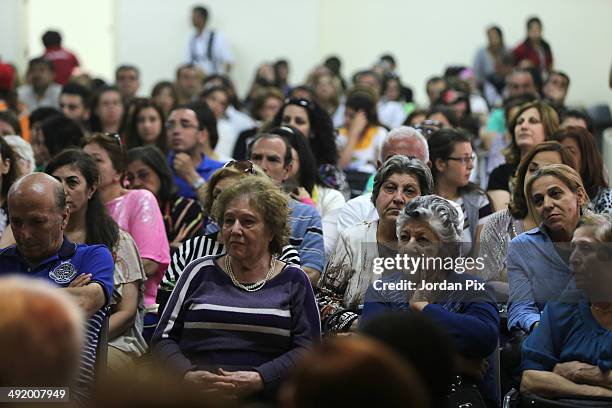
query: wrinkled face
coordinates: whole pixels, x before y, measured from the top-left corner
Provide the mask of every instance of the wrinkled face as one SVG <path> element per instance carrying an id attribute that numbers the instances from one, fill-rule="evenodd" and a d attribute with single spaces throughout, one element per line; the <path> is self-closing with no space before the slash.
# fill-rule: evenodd
<path id="1" fill-rule="evenodd" d="M 448 183 L 457 187 L 457 188 L 462 187 L 468 184 L 470 175 L 474 165 L 474 159 L 472 145 L 468 142 L 455 143 L 452 154 L 444 161 L 437 159 L 435 164 L 439 173 L 438 176 L 444 178 Z"/>
<path id="2" fill-rule="evenodd" d="M 89 143 L 82 148 L 84 152 L 92 156 L 98 167 L 100 174 L 100 179 L 99 188 L 103 188 L 120 183 L 121 175 L 115 169 L 109 156 L 108 152 L 97 143 Z"/>
<path id="3" fill-rule="evenodd" d="M 75 214 L 82 210 L 87 208 L 88 201 L 95 191 L 95 186 L 90 187 L 81 172 L 76 166 L 70 165 L 65 165 L 55 170 L 51 175 L 63 184 L 64 189 L 66 196 L 66 201 L 71 214 Z"/>
<path id="4" fill-rule="evenodd" d="M 60 102 L 60 108 L 65 116 L 79 123 L 88 120 L 89 116 L 89 111 L 80 95 L 68 94 L 60 94 L 59 104 Z"/>
<path id="5" fill-rule="evenodd" d="M 573 137 L 567 137 L 559 143 L 563 144 L 562 145 L 567 147 L 569 152 L 573 156 L 575 164 L 575 168 L 579 173 L 582 166 L 582 154 L 581 149 L 578 143 Z"/>
<path id="6" fill-rule="evenodd" d="M 294 127 L 301 131 L 303 135 L 307 137 L 311 137 L 311 130 L 310 123 L 308 115 L 306 108 L 291 104 L 286 106 L 283 112 L 282 121 L 282 125 L 285 125 Z"/>
<path id="7" fill-rule="evenodd" d="M 148 107 L 140 110 L 137 117 L 137 131 L 144 145 L 145 144 L 154 144 L 161 135 L 162 129 L 162 119 L 156 109 L 152 107 Z"/>
<path id="8" fill-rule="evenodd" d="M 183 152 L 191 154 L 204 144 L 207 134 L 205 130 L 198 130 L 198 121 L 196 113 L 190 109 L 175 109 L 170 115 L 166 123 L 167 133 L 171 149 L 175 152 Z"/>
<path id="9" fill-rule="evenodd" d="M 407 221 L 399 232 L 398 241 L 398 253 L 405 254 L 417 257 L 423 255 L 427 257 L 435 257 L 438 252 L 440 240 L 437 234 L 432 228 L 428 222 L 412 219 Z"/>
<path id="10" fill-rule="evenodd" d="M 10 225 L 18 248 L 21 254 L 28 262 L 35 264 L 49 257 L 57 251 L 61 245 L 65 228 L 69 217 L 69 211 L 67 207 L 62 210 L 58 209 L 52 189 L 47 188 L 36 193 L 27 191 L 9 196 Z"/>
<path id="11" fill-rule="evenodd" d="M 134 97 L 136 94 L 140 85 L 138 73 L 132 69 L 124 69 L 117 73 L 116 84 L 121 94 L 129 98 Z"/>
<path id="12" fill-rule="evenodd" d="M 140 160 L 134 160 L 128 164 L 126 172 L 126 177 L 129 183 L 129 189 L 146 189 L 158 198 L 161 185 L 161 180 L 155 171 L 149 166 L 144 163 Z"/>
<path id="13" fill-rule="evenodd" d="M 527 181 L 533 174 L 537 170 L 541 167 L 546 165 L 555 164 L 562 164 L 562 160 L 560 154 L 555 151 L 541 151 L 535 155 L 529 164 L 526 171 L 525 181 Z"/>
<path id="14" fill-rule="evenodd" d="M 580 207 L 578 196 L 569 189 L 562 181 L 555 177 L 547 175 L 539 178 L 533 183 L 530 199 L 537 216 L 550 231 L 559 232 L 568 232 L 570 236 L 578 222 L 580 215 Z"/>
<path id="15" fill-rule="evenodd" d="M 44 135 L 41 128 L 41 124 L 42 123 L 38 122 L 32 125 L 30 137 L 30 142 L 33 150 L 36 166 L 42 166 L 49 162 L 51 158 L 50 154 L 44 142 Z"/>
<path id="16" fill-rule="evenodd" d="M 226 110 L 229 104 L 229 99 L 227 93 L 219 90 L 212 93 L 205 98 L 205 102 L 208 106 L 213 112 L 218 120 L 223 118 Z"/>
<path id="17" fill-rule="evenodd" d="M 525 94 L 537 95 L 537 91 L 532 77 L 529 73 L 523 72 L 516 72 L 511 75 L 510 80 L 508 85 L 509 91 L 510 96 L 517 96 Z"/>
<path id="18" fill-rule="evenodd" d="M 33 87 L 36 88 L 45 88 L 52 84 L 53 80 L 53 73 L 51 69 L 47 65 L 43 63 L 36 63 L 29 69 L 28 76 Z"/>
<path id="19" fill-rule="evenodd" d="M 276 184 L 280 184 L 287 179 L 291 170 L 291 165 L 285 167 L 284 160 L 286 149 L 285 143 L 279 138 L 266 139 L 259 139 L 252 147 L 250 159 L 253 163 L 261 167 L 264 171 Z"/>
<path id="20" fill-rule="evenodd" d="M 7 122 L 2 120 L 0 120 L 0 136 L 16 135 L 17 133 L 15 129 Z"/>
<path id="21" fill-rule="evenodd" d="M 381 220 L 394 223 L 401 210 L 404 208 L 405 204 L 414 198 L 421 195 L 420 185 L 417 178 L 411 174 L 394 173 L 383 182 L 375 204 L 378 213 Z"/>
<path id="22" fill-rule="evenodd" d="M 113 90 L 111 90 L 103 93 L 100 97 L 96 111 L 97 116 L 99 117 L 102 124 L 111 126 L 119 124 L 124 112 L 124 107 L 122 102 L 120 93 Z"/>
<path id="23" fill-rule="evenodd" d="M 264 102 L 262 107 L 260 113 L 261 120 L 265 122 L 270 121 L 274 118 L 280 109 L 282 105 L 282 100 L 275 97 L 268 97 Z"/>
<path id="24" fill-rule="evenodd" d="M 223 219 L 221 225 L 223 242 L 227 252 L 230 257 L 242 260 L 255 260 L 259 257 L 265 254 L 273 237 L 265 224 L 263 216 L 251 206 L 247 196 L 239 196 L 229 202 L 223 215 Z"/>
<path id="25" fill-rule="evenodd" d="M 514 130 L 515 141 L 521 152 L 526 152 L 534 146 L 544 141 L 546 137 L 543 123 L 539 111 L 534 107 L 522 112 L 518 118 Z"/>

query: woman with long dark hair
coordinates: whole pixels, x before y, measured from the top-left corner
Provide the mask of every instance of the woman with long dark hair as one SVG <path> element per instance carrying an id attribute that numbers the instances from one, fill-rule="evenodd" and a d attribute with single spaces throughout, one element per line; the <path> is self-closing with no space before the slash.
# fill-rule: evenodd
<path id="1" fill-rule="evenodd" d="M 68 149 L 55 156 L 47 165 L 46 172 L 63 183 L 70 212 L 70 217 L 65 232 L 70 241 L 89 245 L 100 244 L 104 245 L 112 252 L 115 263 L 113 298 L 110 303 L 108 362 L 109 369 L 116 371 L 132 367 L 137 359 L 146 351 L 146 344 L 142 336 L 144 309 L 143 303 L 145 274 L 135 243 L 128 233 L 120 229 L 107 212 L 98 190 L 100 175 L 97 165 L 93 158 L 79 149 Z"/>
<path id="2" fill-rule="evenodd" d="M 168 149 L 166 133 L 164 127 L 165 120 L 163 111 L 160 107 L 147 98 L 137 101 L 126 130 L 123 135 L 127 149 L 148 145 L 154 145 L 163 152 L 167 152 Z"/>

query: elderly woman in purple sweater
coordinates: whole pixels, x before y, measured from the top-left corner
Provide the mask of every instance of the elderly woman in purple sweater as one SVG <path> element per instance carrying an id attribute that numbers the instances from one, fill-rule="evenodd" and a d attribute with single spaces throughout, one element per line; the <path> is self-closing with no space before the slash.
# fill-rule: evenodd
<path id="1" fill-rule="evenodd" d="M 320 339 L 320 322 L 313 291 L 307 276 L 299 267 L 284 263 L 276 258 L 289 237 L 287 200 L 277 187 L 264 178 L 247 177 L 221 193 L 213 207 L 214 218 L 220 221 L 222 239 L 228 254 L 205 257 L 193 262 L 185 269 L 173 291 L 153 337 L 153 353 L 166 366 L 183 376 L 185 380 L 210 390 L 217 390 L 243 396 L 256 394 L 269 395 L 276 390 L 280 382 L 302 352 Z"/>

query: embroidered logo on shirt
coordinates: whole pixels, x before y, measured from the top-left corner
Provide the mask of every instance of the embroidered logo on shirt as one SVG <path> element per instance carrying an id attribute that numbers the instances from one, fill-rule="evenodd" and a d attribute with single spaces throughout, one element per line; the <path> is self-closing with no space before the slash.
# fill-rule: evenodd
<path id="1" fill-rule="evenodd" d="M 63 285 L 68 283 L 76 276 L 77 272 L 75 266 L 68 261 L 63 262 L 52 271 L 49 273 L 49 277 L 53 279 L 57 283 Z"/>

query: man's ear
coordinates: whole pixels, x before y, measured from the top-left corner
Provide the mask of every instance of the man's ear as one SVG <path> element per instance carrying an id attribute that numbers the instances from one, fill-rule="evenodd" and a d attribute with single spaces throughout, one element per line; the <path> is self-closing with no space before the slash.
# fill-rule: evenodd
<path id="1" fill-rule="evenodd" d="M 69 219 L 70 215 L 70 211 L 68 205 L 66 205 L 63 210 L 62 213 L 62 218 L 60 226 L 62 231 L 63 231 L 66 229 Z"/>
<path id="2" fill-rule="evenodd" d="M 381 167 L 383 163 L 380 159 L 377 159 L 376 164 L 376 168 L 378 171 Z"/>
<path id="3" fill-rule="evenodd" d="M 285 172 L 283 176 L 282 182 L 286 181 L 289 177 L 289 174 L 292 173 L 293 168 L 294 164 L 293 159 L 284 169 Z"/>

